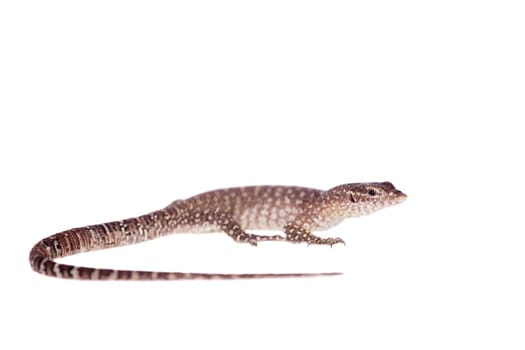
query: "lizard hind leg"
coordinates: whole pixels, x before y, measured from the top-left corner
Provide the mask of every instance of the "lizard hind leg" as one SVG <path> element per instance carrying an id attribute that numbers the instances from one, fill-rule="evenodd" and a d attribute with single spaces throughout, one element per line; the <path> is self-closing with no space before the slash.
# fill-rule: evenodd
<path id="1" fill-rule="evenodd" d="M 216 222 L 220 229 L 237 242 L 242 243 L 248 243 L 253 246 L 257 246 L 257 243 L 263 241 L 284 241 L 287 239 L 280 235 L 260 235 L 248 233 L 244 231 L 239 223 L 230 215 L 226 213 L 217 213 L 216 216 Z"/>
<path id="2" fill-rule="evenodd" d="M 286 241 L 294 243 L 300 243 L 305 242 L 309 245 L 313 244 L 318 245 L 328 245 L 332 246 L 340 243 L 345 244 L 344 240 L 338 237 L 334 238 L 323 238 L 316 236 L 310 231 L 301 226 L 292 224 L 285 225 L 284 231 L 286 235 Z"/>

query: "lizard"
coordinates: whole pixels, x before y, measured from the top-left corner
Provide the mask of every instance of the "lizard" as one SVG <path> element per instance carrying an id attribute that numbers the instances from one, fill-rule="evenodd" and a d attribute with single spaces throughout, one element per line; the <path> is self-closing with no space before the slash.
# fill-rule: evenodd
<path id="1" fill-rule="evenodd" d="M 75 228 L 54 234 L 37 242 L 31 250 L 29 256 L 30 264 L 33 270 L 44 275 L 69 279 L 100 280 L 168 280 L 191 279 L 241 279 L 340 275 L 340 272 L 311 273 L 288 273 L 228 274 L 118 270 L 68 265 L 54 261 L 60 258 L 84 252 L 122 246 L 146 241 L 173 233 L 189 232 L 193 233 L 224 232 L 236 242 L 249 244 L 255 246 L 262 241 L 283 241 L 313 245 L 325 245 L 346 244 L 341 238 L 322 238 L 315 235 L 314 231 L 325 230 L 338 224 L 347 218 L 366 215 L 386 207 L 403 202 L 407 196 L 388 182 L 368 182 L 343 184 L 327 190 L 290 186 L 254 186 L 221 189 L 202 193 L 184 200 L 176 200 L 165 208 L 137 217 L 95 225 Z M 261 235 L 247 232 L 247 230 L 281 230 L 285 235 Z"/>

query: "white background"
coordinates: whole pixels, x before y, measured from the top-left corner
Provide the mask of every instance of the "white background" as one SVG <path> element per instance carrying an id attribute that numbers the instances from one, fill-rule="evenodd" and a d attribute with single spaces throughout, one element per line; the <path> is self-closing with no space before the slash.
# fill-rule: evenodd
<path id="1" fill-rule="evenodd" d="M 525 12 L 520 1 L 260 1 L 56 1 L 2 1 L 0 8 L 1 265 L 2 269 L 0 348 L 79 349 L 115 348 L 364 349 L 521 349 L 525 348 L 525 263 L 523 130 L 525 86 Z M 348 245 L 331 248 L 267 242 L 256 248 L 238 245 L 222 234 L 172 236 L 139 245 L 66 258 L 68 262 L 100 267 L 217 272 L 343 271 L 343 277 L 308 279 L 208 282 L 85 282 L 54 279 L 32 273 L 27 260 L 30 248 L 38 239 L 68 228 L 114 220 L 142 214 L 203 191 L 230 186 L 265 184 L 299 185 L 327 189 L 340 183 L 389 180 L 410 196 L 404 204 L 367 217 L 350 220 L 322 235 L 343 237 Z"/>

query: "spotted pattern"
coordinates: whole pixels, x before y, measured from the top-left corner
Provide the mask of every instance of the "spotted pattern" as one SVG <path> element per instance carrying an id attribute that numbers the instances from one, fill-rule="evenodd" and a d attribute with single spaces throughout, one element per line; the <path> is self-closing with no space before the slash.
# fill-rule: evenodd
<path id="1" fill-rule="evenodd" d="M 84 252 L 139 243 L 173 233 L 186 232 L 224 232 L 238 243 L 246 243 L 255 246 L 262 241 L 283 241 L 330 246 L 345 242 L 340 238 L 322 238 L 313 234 L 314 231 L 327 229 L 350 217 L 366 215 L 385 207 L 401 203 L 407 197 L 388 182 L 347 184 L 335 187 L 327 191 L 301 187 L 273 186 L 241 187 L 217 190 L 200 194 L 185 200 L 178 200 L 163 209 L 134 218 L 67 230 L 48 237 L 40 241 L 32 248 L 29 258 L 31 266 L 35 271 L 49 276 L 65 278 L 97 280 L 162 280 L 185 279 L 234 279 L 296 277 L 334 275 L 339 273 L 234 274 L 216 274 L 173 272 L 135 271 L 90 268 L 57 263 L 55 259 Z M 285 235 L 263 235 L 245 232 L 248 230 L 281 230 Z"/>

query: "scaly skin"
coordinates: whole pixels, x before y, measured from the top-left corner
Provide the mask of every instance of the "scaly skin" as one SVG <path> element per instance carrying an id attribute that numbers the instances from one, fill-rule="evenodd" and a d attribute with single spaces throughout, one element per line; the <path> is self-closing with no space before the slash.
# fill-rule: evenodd
<path id="1" fill-rule="evenodd" d="M 29 260 L 34 271 L 54 277 L 95 280 L 162 280 L 185 279 L 239 279 L 336 275 L 341 273 L 295 273 L 273 274 L 215 274 L 172 272 L 136 271 L 103 269 L 75 266 L 57 263 L 55 259 L 84 252 L 115 247 L 142 242 L 172 233 L 187 232 L 224 232 L 238 242 L 254 245 L 261 241 L 285 241 L 296 243 L 331 245 L 345 242 L 340 238 L 321 238 L 314 235 L 314 231 L 330 228 L 347 218 L 366 215 L 383 208 L 403 202 L 407 197 L 388 182 L 347 184 L 335 187 L 327 191 L 300 187 L 273 186 L 244 187 L 224 189 L 203 193 L 187 199 L 175 201 L 165 208 L 139 217 L 96 225 L 76 228 L 61 232 L 41 240 L 31 250 Z M 249 233 L 244 230 L 282 230 L 285 235 L 261 235 Z"/>

